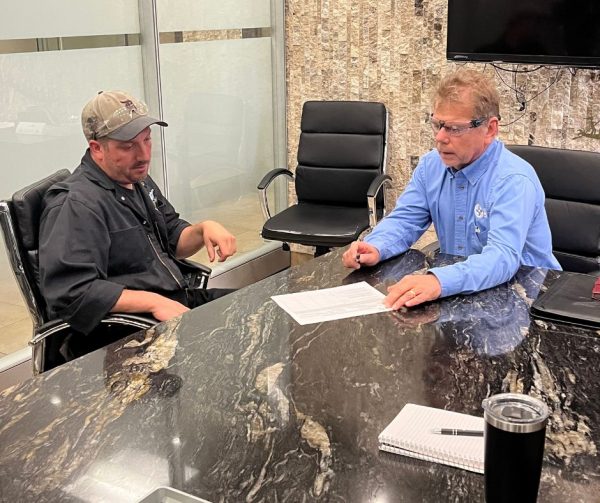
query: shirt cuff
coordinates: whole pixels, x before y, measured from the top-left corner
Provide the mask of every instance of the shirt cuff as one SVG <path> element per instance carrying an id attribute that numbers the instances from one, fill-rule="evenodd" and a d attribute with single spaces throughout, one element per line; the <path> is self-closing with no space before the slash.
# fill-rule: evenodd
<path id="1" fill-rule="evenodd" d="M 457 294 L 462 291 L 461 276 L 452 270 L 451 266 L 446 266 L 444 267 L 435 267 L 428 270 L 428 273 L 434 274 L 440 283 L 442 291 L 440 297 L 445 297 Z"/>
<path id="2" fill-rule="evenodd" d="M 375 247 L 379 254 L 379 262 L 386 260 L 391 256 L 390 252 L 386 249 L 385 244 L 385 239 L 379 239 L 376 237 L 366 236 L 363 241 Z"/>

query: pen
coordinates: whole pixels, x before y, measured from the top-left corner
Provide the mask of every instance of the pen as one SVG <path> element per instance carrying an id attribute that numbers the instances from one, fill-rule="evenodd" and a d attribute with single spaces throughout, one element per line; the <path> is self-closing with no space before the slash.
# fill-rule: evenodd
<path id="1" fill-rule="evenodd" d="M 463 429 L 445 428 L 439 429 L 433 429 L 431 433 L 445 435 L 468 436 L 483 436 L 484 432 L 480 430 L 467 430 Z"/>

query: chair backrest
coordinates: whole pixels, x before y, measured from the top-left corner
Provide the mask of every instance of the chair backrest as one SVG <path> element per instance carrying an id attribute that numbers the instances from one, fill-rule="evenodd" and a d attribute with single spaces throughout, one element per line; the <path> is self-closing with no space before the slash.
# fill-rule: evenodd
<path id="1" fill-rule="evenodd" d="M 385 171 L 387 140 L 387 111 L 383 103 L 352 101 L 308 101 L 304 103 L 301 122 L 301 134 L 298 149 L 298 162 L 295 187 L 299 203 L 306 201 L 315 203 L 356 206 L 367 206 L 366 194 L 370 184 L 375 177 Z"/>
<path id="2" fill-rule="evenodd" d="M 0 222 L 9 260 L 18 285 L 32 317 L 35 330 L 47 320 L 45 302 L 40 292 L 39 285 L 39 264 L 38 260 L 39 236 L 39 226 L 42 209 L 42 203 L 44 195 L 53 184 L 67 178 L 71 173 L 66 169 L 62 169 L 14 193 L 11 199 L 0 202 Z"/>
<path id="3" fill-rule="evenodd" d="M 540 180 L 546 195 L 546 209 L 552 234 L 554 253 L 564 270 L 587 273 L 600 271 L 600 153 L 534 146 L 510 145 L 509 149 L 532 165 Z"/>

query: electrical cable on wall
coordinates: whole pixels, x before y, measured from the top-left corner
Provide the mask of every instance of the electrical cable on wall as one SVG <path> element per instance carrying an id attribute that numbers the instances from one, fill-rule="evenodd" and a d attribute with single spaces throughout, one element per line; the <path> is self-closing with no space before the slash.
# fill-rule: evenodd
<path id="1" fill-rule="evenodd" d="M 543 68 L 554 68 L 544 65 L 540 65 L 532 69 L 519 69 L 519 65 L 513 65 L 512 69 L 505 68 L 494 63 L 490 63 L 499 79 L 505 86 L 515 92 L 515 98 L 519 106 L 518 112 L 523 112 L 520 116 L 510 122 L 505 124 L 501 124 L 501 127 L 509 126 L 521 120 L 526 114 L 527 104 L 545 92 L 562 78 L 564 68 L 560 67 L 556 69 L 556 73 L 549 84 L 542 90 L 538 92 L 530 98 L 526 98 L 525 89 L 517 87 L 517 74 L 536 72 Z M 512 73 L 513 81 L 512 85 L 507 82 L 502 76 L 500 72 L 501 71 Z M 569 68 L 570 74 L 575 75 L 575 70 Z"/>

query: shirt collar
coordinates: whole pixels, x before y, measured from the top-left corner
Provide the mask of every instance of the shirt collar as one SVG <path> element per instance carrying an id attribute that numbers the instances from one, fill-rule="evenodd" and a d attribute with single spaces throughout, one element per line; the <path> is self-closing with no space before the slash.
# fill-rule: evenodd
<path id="1" fill-rule="evenodd" d="M 93 182 L 105 189 L 113 191 L 116 195 L 127 194 L 131 192 L 111 179 L 92 158 L 89 148 L 88 148 L 82 159 L 82 165 L 85 176 Z"/>
<path id="2" fill-rule="evenodd" d="M 496 138 L 490 145 L 489 145 L 481 156 L 472 163 L 458 171 L 456 171 L 449 167 L 446 169 L 455 177 L 457 173 L 461 173 L 471 185 L 476 184 L 486 171 L 496 165 L 495 161 L 501 149 L 501 144 Z"/>

